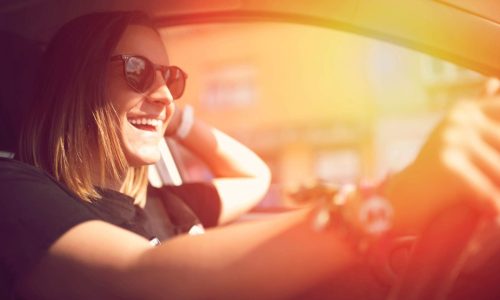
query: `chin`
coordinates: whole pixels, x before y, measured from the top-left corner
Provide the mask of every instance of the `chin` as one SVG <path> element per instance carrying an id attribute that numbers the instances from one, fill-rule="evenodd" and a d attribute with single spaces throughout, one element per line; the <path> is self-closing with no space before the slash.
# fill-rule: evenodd
<path id="1" fill-rule="evenodd" d="M 147 149 L 147 151 L 141 151 L 141 153 L 127 153 L 126 156 L 128 162 L 131 167 L 138 167 L 150 165 L 155 163 L 161 159 L 159 158 L 161 158 L 159 149 Z"/>

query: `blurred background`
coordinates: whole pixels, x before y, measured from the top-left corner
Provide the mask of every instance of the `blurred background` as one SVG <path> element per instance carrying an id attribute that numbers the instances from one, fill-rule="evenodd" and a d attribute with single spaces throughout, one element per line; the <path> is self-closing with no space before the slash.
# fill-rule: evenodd
<path id="1" fill-rule="evenodd" d="M 480 91 L 485 79 L 477 73 L 420 53 L 380 41 L 349 33 L 316 27 L 284 23 L 242 23 L 176 26 L 161 31 L 172 64 L 180 66 L 189 74 L 187 91 L 177 105 L 182 106 L 188 103 L 194 107 L 196 116 L 232 135 L 258 153 L 269 165 L 273 174 L 273 184 L 261 207 L 267 207 L 287 205 L 286 193 L 299 185 L 316 180 L 341 183 L 377 179 L 402 168 L 414 158 L 430 131 L 451 104 L 462 99 L 476 96 Z M 212 177 L 207 168 L 198 160 L 174 145 L 174 152 L 179 159 L 187 181 L 205 180 Z"/>

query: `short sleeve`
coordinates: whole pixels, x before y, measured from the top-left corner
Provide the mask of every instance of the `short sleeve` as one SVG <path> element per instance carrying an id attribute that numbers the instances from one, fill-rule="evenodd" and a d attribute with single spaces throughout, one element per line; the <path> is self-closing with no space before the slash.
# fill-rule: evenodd
<path id="1" fill-rule="evenodd" d="M 0 276 L 5 286 L 5 279 L 13 283 L 34 266 L 46 252 L 53 243 L 68 230 L 78 224 L 96 218 L 80 201 L 59 185 L 48 175 L 29 165 L 14 160 L 0 159 L 0 240 L 2 244 L 0 248 Z"/>
<path id="2" fill-rule="evenodd" d="M 162 188 L 174 194 L 183 200 L 187 205 L 196 215 L 200 220 L 204 227 L 212 227 L 217 226 L 221 211 L 221 203 L 219 195 L 215 187 L 211 183 L 197 182 L 185 183 L 180 186 L 165 186 Z"/>

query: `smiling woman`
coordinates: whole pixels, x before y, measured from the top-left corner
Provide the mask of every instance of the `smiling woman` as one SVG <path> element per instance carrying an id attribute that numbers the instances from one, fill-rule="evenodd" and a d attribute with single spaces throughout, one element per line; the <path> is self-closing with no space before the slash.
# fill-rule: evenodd
<path id="1" fill-rule="evenodd" d="M 39 194 L 41 199 L 58 197 L 59 204 L 46 199 L 47 209 L 58 215 L 57 230 L 51 227 L 48 215 L 38 214 L 41 227 L 35 222 L 28 223 L 42 229 L 44 238 L 50 244 L 61 235 L 60 228 L 66 226 L 64 232 L 83 220 L 98 219 L 125 228 L 156 242 L 184 232 L 203 233 L 202 225 L 209 226 L 227 222 L 254 206 L 267 190 L 270 176 L 268 168 L 254 153 L 241 144 L 212 127 L 192 118 L 192 112 L 175 108 L 173 101 L 182 97 L 187 76 L 180 68 L 171 65 L 159 35 L 148 16 L 140 12 L 110 12 L 87 15 L 71 21 L 60 29 L 46 50 L 40 70 L 37 92 L 37 105 L 32 107 L 20 139 L 20 158 L 53 176 L 67 194 L 62 195 L 53 190 Z M 147 166 L 160 159 L 160 143 L 166 134 L 171 135 L 211 166 L 216 178 L 212 183 L 196 183 L 150 191 L 147 202 Z M 21 197 L 30 203 L 26 213 L 30 214 L 36 206 L 28 197 Z M 40 249 L 40 245 L 34 242 L 29 251 Z M 31 257 L 42 253 L 37 252 L 26 254 Z M 11 269 L 20 269 L 18 265 L 11 265 Z M 245 192 L 235 199 L 236 192 Z M 13 220 L 6 223 L 13 225 L 17 223 Z M 26 260 L 19 254 L 19 260 Z"/>
<path id="2" fill-rule="evenodd" d="M 127 23 L 147 24 L 147 19 L 143 17 L 129 20 L 117 17 L 113 23 L 108 24 L 104 18 L 97 15 L 87 17 L 86 21 L 76 20 L 61 29 L 47 50 L 40 69 L 47 75 L 41 76 L 37 96 L 39 105 L 36 110 L 32 110 L 33 116 L 45 116 L 27 118 L 28 122 L 22 134 L 20 149 L 20 154 L 23 160 L 48 171 L 57 179 L 64 183 L 81 198 L 88 201 L 99 196 L 94 186 L 119 185 L 125 173 L 130 174 L 126 177 L 131 183 L 123 186 L 133 188 L 124 192 L 134 197 L 141 195 L 142 200 L 145 196 L 146 168 L 142 167 L 128 168 L 127 158 L 124 149 L 132 150 L 126 134 L 119 135 L 124 130 L 132 131 L 126 118 L 125 110 L 139 104 L 141 97 L 131 98 L 135 93 L 122 88 L 126 83 L 122 80 L 119 65 L 108 61 L 120 40 Z M 108 27 L 98 35 L 87 27 L 87 23 L 93 24 L 93 28 Z M 149 35 L 156 34 L 152 29 L 139 27 Z M 121 89 L 126 97 L 123 101 L 116 95 Z M 113 102 L 106 99 L 114 96 L 114 102 L 120 106 L 117 112 Z M 82 39 L 75 41 L 74 33 L 79 33 Z M 167 60 L 163 50 L 157 50 L 162 53 L 161 59 Z M 174 108 L 169 108 L 170 116 Z M 134 101 L 133 105 L 125 100 Z M 113 64 L 112 70 L 106 71 Z M 154 43 L 155 39 L 149 42 Z"/>

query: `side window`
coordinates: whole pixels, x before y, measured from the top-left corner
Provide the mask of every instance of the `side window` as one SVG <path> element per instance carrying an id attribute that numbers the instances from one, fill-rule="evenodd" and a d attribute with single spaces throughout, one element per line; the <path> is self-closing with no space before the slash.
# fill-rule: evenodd
<path id="1" fill-rule="evenodd" d="M 181 106 L 188 103 L 195 108 L 196 116 L 227 132 L 257 152 L 272 167 L 273 185 L 262 205 L 287 205 L 286 190 L 296 185 L 316 179 L 340 182 L 355 181 L 361 178 L 376 178 L 403 167 L 413 159 L 425 138 L 447 108 L 456 101 L 476 95 L 485 79 L 479 74 L 433 57 L 384 42 L 349 33 L 309 26 L 280 23 L 244 23 L 232 24 L 191 25 L 167 28 L 161 32 L 172 62 L 183 67 L 190 74 L 185 96 L 177 104 Z M 203 180 L 211 178 L 210 172 L 195 158 L 181 150 L 179 154 L 186 180 Z"/>

